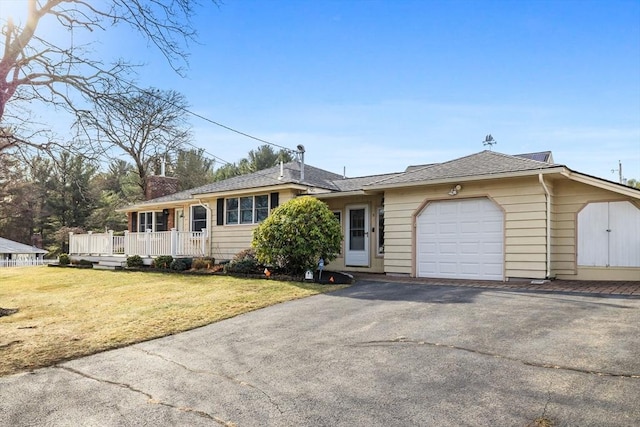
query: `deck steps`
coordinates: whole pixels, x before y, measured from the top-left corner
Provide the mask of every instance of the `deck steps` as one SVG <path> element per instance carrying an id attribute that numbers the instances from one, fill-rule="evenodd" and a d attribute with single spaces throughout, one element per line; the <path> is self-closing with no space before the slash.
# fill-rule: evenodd
<path id="1" fill-rule="evenodd" d="M 94 269 L 105 270 L 114 270 L 121 269 L 126 265 L 126 261 L 103 260 L 99 260 L 98 264 L 94 264 Z"/>

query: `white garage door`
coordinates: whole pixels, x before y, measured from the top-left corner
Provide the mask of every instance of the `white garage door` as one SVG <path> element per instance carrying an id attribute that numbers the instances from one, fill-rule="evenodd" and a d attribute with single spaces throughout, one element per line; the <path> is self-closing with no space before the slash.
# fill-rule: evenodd
<path id="1" fill-rule="evenodd" d="M 503 212 L 495 203 L 486 198 L 430 202 L 417 219 L 416 229 L 417 275 L 421 277 L 497 280 L 503 280 L 503 271 L 504 253 Z"/>

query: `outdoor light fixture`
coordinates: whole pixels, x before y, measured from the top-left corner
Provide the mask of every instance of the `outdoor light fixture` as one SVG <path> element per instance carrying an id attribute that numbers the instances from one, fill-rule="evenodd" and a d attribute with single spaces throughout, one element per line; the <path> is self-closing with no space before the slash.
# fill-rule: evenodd
<path id="1" fill-rule="evenodd" d="M 461 191 L 462 187 L 462 186 L 458 184 L 451 188 L 451 190 L 447 193 L 451 196 L 455 196 L 456 195 Z"/>

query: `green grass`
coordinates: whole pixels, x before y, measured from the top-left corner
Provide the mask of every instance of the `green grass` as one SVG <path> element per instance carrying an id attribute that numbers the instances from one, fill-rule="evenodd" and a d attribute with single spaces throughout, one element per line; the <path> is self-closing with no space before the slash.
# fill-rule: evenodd
<path id="1" fill-rule="evenodd" d="M 223 276 L 200 276 L 154 273 L 98 271 L 89 269 L 29 267 L 0 269 L 0 307 L 7 309 L 18 308 L 18 312 L 9 316 L 0 317 L 0 376 L 51 365 L 66 360 L 187 330 L 278 303 L 338 289 L 345 287 L 270 280 L 242 279 Z"/>

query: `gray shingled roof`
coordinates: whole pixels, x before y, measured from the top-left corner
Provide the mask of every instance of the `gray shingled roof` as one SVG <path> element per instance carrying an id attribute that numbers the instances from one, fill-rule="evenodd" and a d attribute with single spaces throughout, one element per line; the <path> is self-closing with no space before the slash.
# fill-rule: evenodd
<path id="1" fill-rule="evenodd" d="M 382 180 L 392 177 L 400 175 L 402 173 L 390 173 L 388 174 L 375 175 L 367 176 L 350 178 L 346 178 L 333 181 L 333 182 L 338 189 L 338 191 L 344 192 L 361 190 L 365 185 L 370 185 Z"/>
<path id="2" fill-rule="evenodd" d="M 284 164 L 282 169 L 283 175 L 280 179 L 281 169 L 280 165 L 249 174 L 237 176 L 198 187 L 138 203 L 137 205 L 142 205 L 191 200 L 194 195 L 233 191 L 285 184 L 300 184 L 335 191 L 340 191 L 339 187 L 333 183 L 337 180 L 342 180 L 343 176 L 308 165 L 304 166 L 304 181 L 300 182 L 300 164 L 294 161 Z"/>
<path id="3" fill-rule="evenodd" d="M 282 171 L 283 173 L 280 178 L 281 168 L 279 165 L 274 167 L 258 171 L 250 174 L 233 177 L 225 180 L 212 183 L 199 188 L 195 191 L 191 190 L 193 194 L 199 194 L 223 192 L 246 189 L 257 188 L 276 185 L 293 183 L 331 190 L 337 190 L 337 187 L 331 182 L 338 179 L 342 179 L 341 175 L 330 172 L 308 165 L 304 165 L 304 180 L 300 181 L 300 164 L 297 162 L 290 162 L 283 165 Z"/>
<path id="4" fill-rule="evenodd" d="M 37 254 L 43 254 L 48 252 L 45 250 L 3 238 L 0 238 L 0 254 L 28 254 L 32 253 Z"/>
<path id="5" fill-rule="evenodd" d="M 379 185 L 405 184 L 435 180 L 451 179 L 472 176 L 492 175 L 497 174 L 550 168 L 557 165 L 521 157 L 513 156 L 485 150 L 485 151 L 446 162 L 418 168 L 384 180 L 372 185 L 372 187 Z"/>
<path id="6" fill-rule="evenodd" d="M 486 175 L 548 168 L 555 166 L 547 162 L 551 157 L 551 152 L 531 153 L 512 156 L 491 151 L 485 151 L 443 163 L 408 166 L 404 172 L 350 178 L 305 164 L 305 173 L 304 180 L 300 182 L 300 163 L 290 162 L 283 165 L 281 178 L 281 166 L 277 166 L 249 174 L 234 177 L 177 193 L 142 202 L 136 205 L 141 206 L 152 204 L 192 200 L 194 196 L 199 195 L 257 188 L 283 184 L 300 184 L 336 192 L 358 191 L 366 187 L 373 188 L 377 185 L 388 185 L 419 182 L 469 176 Z"/>

